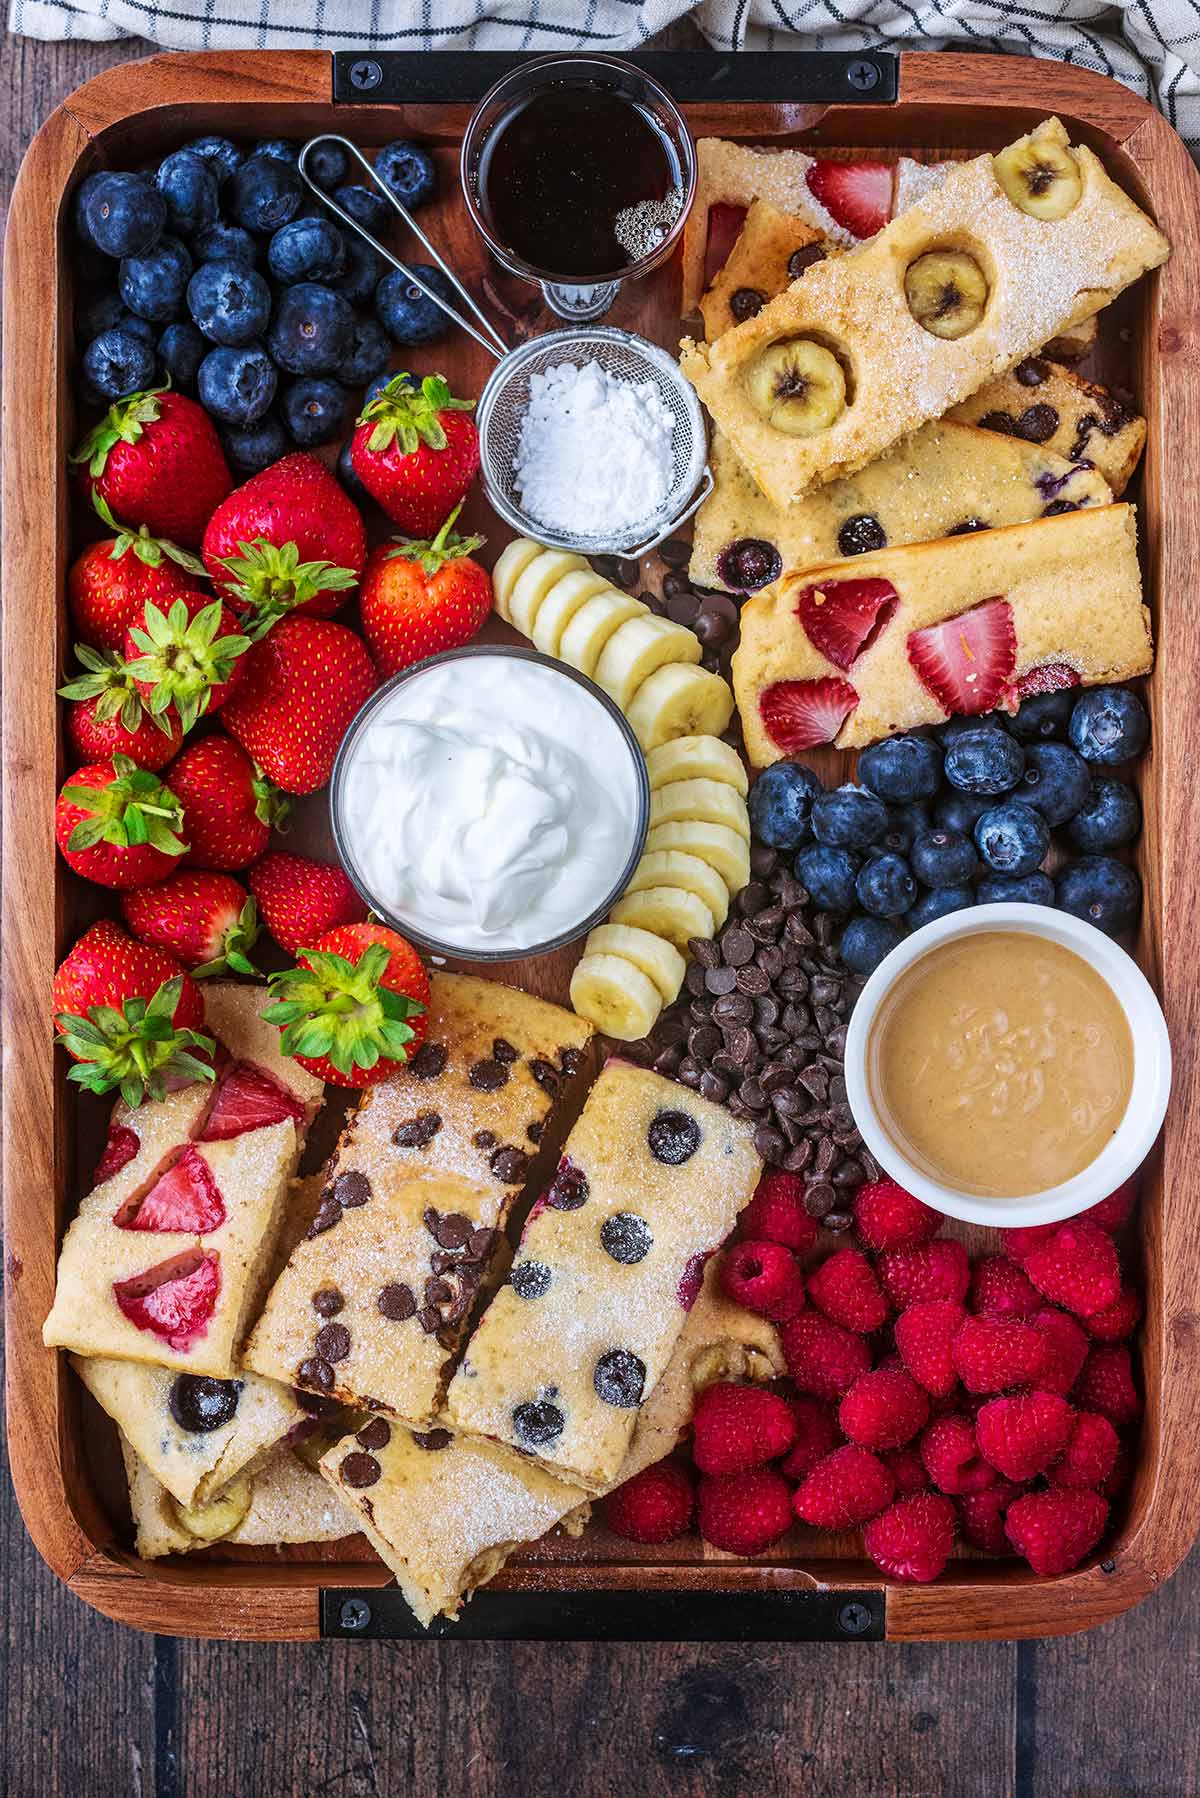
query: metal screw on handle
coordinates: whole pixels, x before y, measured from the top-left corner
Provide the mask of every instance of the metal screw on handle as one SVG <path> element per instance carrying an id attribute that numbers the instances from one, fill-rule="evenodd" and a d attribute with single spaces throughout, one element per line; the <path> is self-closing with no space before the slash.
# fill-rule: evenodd
<path id="1" fill-rule="evenodd" d="M 381 85 L 383 78 L 383 70 L 381 65 L 373 59 L 363 59 L 352 64 L 349 70 L 349 78 L 352 86 L 357 90 L 365 92 L 373 90 Z"/>
<path id="2" fill-rule="evenodd" d="M 846 70 L 847 83 L 858 92 L 863 93 L 871 91 L 878 85 L 880 78 L 880 70 L 876 64 L 860 59 L 849 63 Z"/>
<path id="3" fill-rule="evenodd" d="M 837 1618 L 838 1626 L 845 1635 L 859 1636 L 865 1633 L 871 1628 L 872 1622 L 871 1612 L 862 1603 L 852 1602 L 842 1606 Z"/>
<path id="4" fill-rule="evenodd" d="M 348 1600 L 342 1605 L 339 1616 L 340 1626 L 348 1631 L 361 1632 L 366 1629 L 371 1620 L 371 1609 L 364 1601 L 356 1598 Z"/>

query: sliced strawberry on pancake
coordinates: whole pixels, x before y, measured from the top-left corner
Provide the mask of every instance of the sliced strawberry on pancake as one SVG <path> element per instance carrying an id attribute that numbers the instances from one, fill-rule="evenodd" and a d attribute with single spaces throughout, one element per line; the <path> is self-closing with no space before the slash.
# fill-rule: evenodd
<path id="1" fill-rule="evenodd" d="M 113 1177 L 136 1156 L 140 1147 L 140 1139 L 133 1130 L 125 1126 L 112 1124 L 110 1127 L 104 1150 L 95 1170 L 94 1185 L 99 1186 Z"/>
<path id="2" fill-rule="evenodd" d="M 250 1062 L 236 1062 L 222 1075 L 211 1110 L 198 1140 L 204 1142 L 226 1140 L 251 1130 L 262 1129 L 290 1119 L 300 1130 L 305 1118 L 305 1107 L 264 1070 Z"/>
<path id="3" fill-rule="evenodd" d="M 1034 667 L 1011 684 L 1003 702 L 1007 709 L 1015 710 L 1025 700 L 1034 695 L 1077 687 L 1082 683 L 1078 672 L 1065 663 L 1049 662 Z"/>
<path id="4" fill-rule="evenodd" d="M 764 728 L 774 743 L 787 754 L 832 742 L 848 713 L 858 704 L 858 694 L 851 684 L 834 676 L 815 680 L 777 682 L 763 691 L 759 698 L 759 708 Z"/>
<path id="5" fill-rule="evenodd" d="M 112 1220 L 120 1229 L 145 1231 L 166 1231 L 199 1235 L 216 1229 L 225 1221 L 226 1209 L 220 1190 L 207 1163 L 194 1146 L 188 1145 L 174 1164 L 155 1182 L 141 1199 L 132 1199 Z"/>
<path id="6" fill-rule="evenodd" d="M 1011 680 L 1016 658 L 1016 634 L 1011 607 L 1006 600 L 994 597 L 942 623 L 911 632 L 907 640 L 908 658 L 917 676 L 947 714 L 980 715 L 993 709 L 1002 698 Z"/>
<path id="7" fill-rule="evenodd" d="M 150 1331 L 179 1353 L 187 1350 L 196 1339 L 204 1335 L 217 1303 L 221 1284 L 218 1254 L 190 1250 L 129 1279 L 113 1283 L 114 1298 L 123 1315 L 139 1329 Z"/>
<path id="8" fill-rule="evenodd" d="M 818 160 L 806 171 L 806 183 L 812 195 L 837 223 L 856 238 L 863 239 L 873 236 L 889 221 L 892 203 L 893 170 L 889 164 L 870 161 L 843 163 L 830 160 Z"/>
<path id="9" fill-rule="evenodd" d="M 795 609 L 810 642 L 834 665 L 846 671 L 891 618 L 899 599 L 891 582 L 881 578 L 865 578 L 828 582 L 808 587 L 799 594 Z"/>

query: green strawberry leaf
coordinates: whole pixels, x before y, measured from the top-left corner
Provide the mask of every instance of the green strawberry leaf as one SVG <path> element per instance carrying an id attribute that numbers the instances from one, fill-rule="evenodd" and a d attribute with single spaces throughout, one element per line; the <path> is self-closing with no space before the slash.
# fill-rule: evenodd
<path id="1" fill-rule="evenodd" d="M 324 591 L 345 591 L 358 585 L 358 576 L 353 569 L 341 567 L 326 560 L 300 561 L 298 545 L 293 541 L 279 546 L 260 536 L 251 542 L 238 541 L 239 555 L 221 559 L 233 579 L 233 592 L 250 609 L 247 627 L 253 640 L 261 637 L 277 619 Z"/>
<path id="2" fill-rule="evenodd" d="M 414 388 L 410 375 L 402 373 L 396 376 L 364 406 L 357 423 L 374 425 L 366 444 L 372 454 L 385 455 L 395 442 L 402 456 L 413 454 L 422 443 L 436 452 L 445 449 L 448 440 L 439 414 L 451 411 L 472 411 L 475 402 L 454 399 L 445 378 L 440 375 L 424 376 L 419 389 Z"/>
<path id="3" fill-rule="evenodd" d="M 121 849 L 148 843 L 172 857 L 184 853 L 187 845 L 178 834 L 183 822 L 183 805 L 153 772 L 137 767 L 127 756 L 116 754 L 111 758 L 115 777 L 103 787 L 64 786 L 61 798 L 88 814 L 73 827 L 66 847 L 73 851 L 84 851 L 103 841 Z M 130 999 L 129 1007 L 141 1003 Z"/>
<path id="4" fill-rule="evenodd" d="M 215 1069 L 199 1056 L 212 1056 L 216 1047 L 213 1038 L 190 1028 L 176 1028 L 171 1022 L 182 991 L 181 975 L 161 984 L 148 1004 L 142 999 L 127 999 L 122 1007 L 94 1006 L 82 1015 L 62 1013 L 54 1018 L 59 1040 L 76 1060 L 67 1077 L 91 1092 L 102 1093 L 118 1090 L 127 1104 L 134 1107 L 144 1099 L 165 1097 L 167 1079 L 214 1080 Z"/>
<path id="5" fill-rule="evenodd" d="M 285 1054 L 316 1060 L 326 1059 L 353 1083 L 354 1071 L 369 1072 L 383 1057 L 400 1062 L 407 1058 L 407 1046 L 415 1033 L 403 1020 L 424 1010 L 423 1004 L 380 984 L 390 964 L 391 950 L 383 943 L 370 944 L 355 963 L 334 952 L 314 950 L 304 952 L 306 963 L 268 977 L 272 999 L 261 1015 L 282 1031 L 281 1046 Z"/>
<path id="6" fill-rule="evenodd" d="M 239 633 L 217 636 L 225 612 L 221 601 L 213 600 L 189 619 L 187 606 L 182 599 L 174 600 L 166 614 L 151 601 L 143 607 L 143 626 L 131 628 L 130 637 L 139 654 L 127 664 L 126 671 L 132 679 L 151 688 L 147 709 L 156 720 L 173 706 L 185 734 L 208 708 L 213 688 L 229 681 L 236 660 L 250 648 L 250 637 Z"/>
<path id="7" fill-rule="evenodd" d="M 427 578 L 433 578 L 446 563 L 459 558 L 468 557 L 487 542 L 483 535 L 460 537 L 454 533 L 452 528 L 462 508 L 461 500 L 443 524 L 435 537 L 430 541 L 400 538 L 395 539 L 397 547 L 389 551 L 386 559 L 402 559 L 418 563 Z"/>
<path id="8" fill-rule="evenodd" d="M 259 930 L 256 901 L 251 897 L 243 907 L 237 919 L 224 933 L 219 953 L 214 959 L 192 970 L 194 978 L 203 979 L 231 970 L 259 980 L 266 978 L 250 959 L 248 953 L 258 938 Z"/>
<path id="9" fill-rule="evenodd" d="M 156 421 L 160 415 L 158 396 L 167 390 L 168 384 L 132 394 L 114 403 L 95 427 L 70 454 L 69 461 L 73 464 L 87 463 L 89 472 L 96 480 L 103 475 L 109 454 L 118 442 L 135 443 L 142 436 L 145 426 Z"/>

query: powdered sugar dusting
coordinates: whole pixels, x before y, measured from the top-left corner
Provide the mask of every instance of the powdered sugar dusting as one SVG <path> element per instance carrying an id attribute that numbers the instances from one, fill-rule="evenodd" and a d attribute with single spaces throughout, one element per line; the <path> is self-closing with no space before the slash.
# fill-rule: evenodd
<path id="1" fill-rule="evenodd" d="M 530 376 L 530 401 L 522 423 L 515 459 L 515 488 L 528 515 L 552 530 L 614 538 L 655 515 L 669 496 L 673 478 L 673 415 L 660 399 L 654 382 L 623 381 L 592 361 L 582 365 L 562 363 Z"/>

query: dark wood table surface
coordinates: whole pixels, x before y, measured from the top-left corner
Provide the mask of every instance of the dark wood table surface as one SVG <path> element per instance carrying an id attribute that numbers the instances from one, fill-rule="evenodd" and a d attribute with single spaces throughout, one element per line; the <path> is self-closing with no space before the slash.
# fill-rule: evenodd
<path id="1" fill-rule="evenodd" d="M 1126 1617 L 1092 1633 L 1038 1643 L 904 1647 L 576 1644 L 346 1644 L 269 1646 L 182 1642 L 134 1634 L 90 1612 L 59 1585 L 30 1546 L 5 1474 L 0 1497 L 0 1790 L 12 1798 L 383 1798 L 389 1794 L 601 1798 L 619 1794 L 728 1795 L 745 1793 L 965 1798 L 1191 1798 L 1200 1788 L 1200 1552 L 1156 1596 Z M 5 199 L 26 144 L 44 117 L 82 80 L 148 47 L 132 43 L 51 45 L 7 38 L 0 50 L 0 175 Z M 664 41 L 688 46 L 699 41 L 686 26 Z"/>

